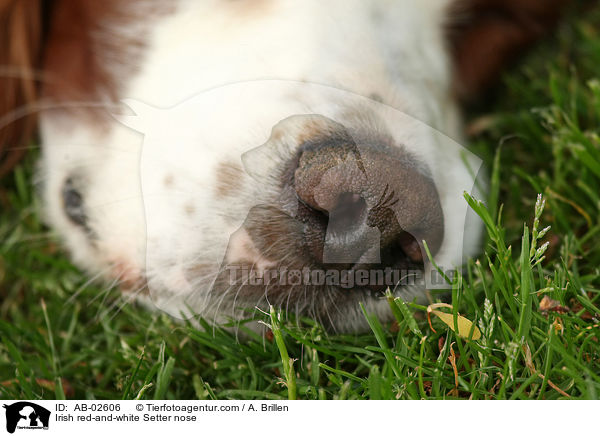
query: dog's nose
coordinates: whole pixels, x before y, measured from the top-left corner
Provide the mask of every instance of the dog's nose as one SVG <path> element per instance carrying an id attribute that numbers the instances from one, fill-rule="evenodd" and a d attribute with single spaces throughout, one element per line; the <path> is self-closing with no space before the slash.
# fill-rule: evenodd
<path id="1" fill-rule="evenodd" d="M 436 253 L 442 242 L 444 231 L 442 210 L 435 184 L 425 171 L 399 149 L 389 145 L 358 146 L 348 134 L 339 134 L 313 140 L 302 145 L 294 174 L 294 188 L 299 200 L 298 218 L 304 223 L 304 240 L 309 252 L 316 262 L 345 268 L 376 263 L 387 266 L 403 266 L 423 263 L 423 252 L 421 241 L 425 240 L 432 254 Z"/>

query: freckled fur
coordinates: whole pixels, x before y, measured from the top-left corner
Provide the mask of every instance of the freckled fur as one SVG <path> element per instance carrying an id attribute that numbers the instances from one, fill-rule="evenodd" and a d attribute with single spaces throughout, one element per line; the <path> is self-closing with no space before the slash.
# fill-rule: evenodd
<path id="1" fill-rule="evenodd" d="M 225 199 L 240 190 L 242 178 L 243 170 L 239 164 L 235 162 L 221 162 L 217 165 L 216 174 L 216 182 L 215 195 L 220 199 L 226 200 Z"/>

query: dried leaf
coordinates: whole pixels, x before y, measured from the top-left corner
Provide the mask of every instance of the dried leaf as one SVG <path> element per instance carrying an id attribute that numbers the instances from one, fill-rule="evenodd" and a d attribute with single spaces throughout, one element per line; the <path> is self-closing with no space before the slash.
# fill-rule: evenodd
<path id="1" fill-rule="evenodd" d="M 456 332 L 459 336 L 468 339 L 477 340 L 481 338 L 481 333 L 477 326 L 476 326 L 469 320 L 463 316 L 457 315 L 458 332 Z M 436 310 L 428 310 L 428 313 L 433 313 L 452 330 L 455 331 L 453 314 L 446 313 Z M 472 329 L 472 337 L 470 335 Z"/>
<path id="2" fill-rule="evenodd" d="M 547 313 L 547 312 L 551 311 L 559 313 L 566 313 L 571 310 L 567 307 L 560 305 L 560 302 L 552 299 L 546 295 L 541 301 L 539 306 L 539 310 L 543 313 Z"/>

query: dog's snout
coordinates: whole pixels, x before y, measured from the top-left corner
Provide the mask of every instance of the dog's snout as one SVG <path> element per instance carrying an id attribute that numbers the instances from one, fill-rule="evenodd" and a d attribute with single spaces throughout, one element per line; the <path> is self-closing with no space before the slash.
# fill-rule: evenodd
<path id="1" fill-rule="evenodd" d="M 302 146 L 294 174 L 294 189 L 300 202 L 298 217 L 305 222 L 305 243 L 315 261 L 325 264 L 337 264 L 346 267 L 376 263 L 393 266 L 424 263 L 421 241 L 425 240 L 433 255 L 440 248 L 444 233 L 442 209 L 435 184 L 413 160 L 399 151 L 388 146 L 358 146 L 346 133 L 309 142 Z"/>

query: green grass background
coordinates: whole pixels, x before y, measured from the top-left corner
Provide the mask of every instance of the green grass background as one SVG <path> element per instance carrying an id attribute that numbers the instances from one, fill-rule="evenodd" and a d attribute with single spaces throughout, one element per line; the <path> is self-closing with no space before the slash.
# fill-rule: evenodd
<path id="1" fill-rule="evenodd" d="M 478 341 L 463 340 L 437 318 L 432 320 L 435 333 L 427 323 L 423 306 L 390 300 L 398 322 L 384 326 L 367 314 L 373 332 L 361 335 L 331 336 L 309 320 L 280 322 L 275 314 L 264 316 L 275 332 L 270 340 L 255 336 L 242 342 L 223 330 L 180 324 L 160 313 L 147 311 L 122 301 L 117 290 L 98 285 L 83 286 L 87 280 L 71 263 L 36 214 L 36 199 L 31 185 L 34 155 L 0 184 L 0 398 L 159 399 L 320 399 L 412 399 L 427 398 L 520 399 L 597 398 L 600 393 L 600 209 L 600 8 L 574 15 L 506 77 L 493 100 L 467 118 L 473 149 L 484 158 L 492 176 L 488 207 L 471 202 L 487 226 L 486 250 L 454 281 L 451 296 L 452 311 L 476 322 L 484 336 Z M 545 295 L 559 302 L 569 311 L 542 313 L 538 306 Z M 536 207 L 537 193 L 543 194 L 546 208 Z"/>

